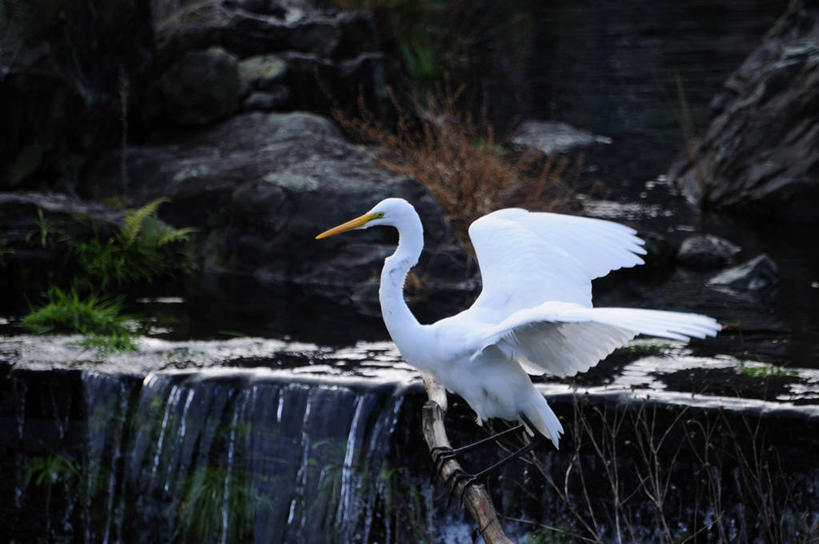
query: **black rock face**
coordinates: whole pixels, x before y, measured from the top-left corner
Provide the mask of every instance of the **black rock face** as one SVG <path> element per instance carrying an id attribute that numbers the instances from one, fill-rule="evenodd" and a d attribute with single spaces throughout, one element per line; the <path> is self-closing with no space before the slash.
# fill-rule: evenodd
<path id="1" fill-rule="evenodd" d="M 86 0 L 80 1 L 48 0 L 43 2 L 4 2 L 0 8 L 0 123 L 4 135 L 0 141 L 0 190 L 28 187 L 73 189 L 84 167 L 100 150 L 120 145 L 125 131 L 122 121 L 124 112 L 131 112 L 130 129 L 138 129 L 139 120 L 132 112 L 140 109 L 148 72 L 154 60 L 153 29 L 150 16 L 150 3 L 127 0 Z"/>
<path id="2" fill-rule="evenodd" d="M 819 11 L 812 1 L 793 1 L 787 12 L 769 32 L 763 42 L 729 78 L 722 93 L 712 101 L 713 115 L 709 128 L 686 158 L 677 162 L 669 173 L 693 201 L 701 201 L 704 206 L 740 215 L 796 222 L 819 222 L 819 128 Z"/>

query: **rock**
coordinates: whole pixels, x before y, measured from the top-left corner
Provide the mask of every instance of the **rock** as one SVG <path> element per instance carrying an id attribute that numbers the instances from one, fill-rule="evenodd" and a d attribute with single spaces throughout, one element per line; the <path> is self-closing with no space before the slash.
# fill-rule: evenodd
<path id="1" fill-rule="evenodd" d="M 129 180 L 139 180 L 123 188 L 119 181 L 120 153 L 108 154 L 88 181 L 85 191 L 96 199 L 117 194 L 135 206 L 164 195 L 172 200 L 161 209 L 162 218 L 174 225 L 197 227 L 199 276 L 248 278 L 265 286 L 299 285 L 314 294 L 345 301 L 357 296 L 360 306 L 377 312 L 377 285 L 383 258 L 394 250 L 394 233 L 387 229 L 375 229 L 315 242 L 315 234 L 360 214 L 386 196 L 404 197 L 416 206 L 426 228 L 427 250 L 418 271 L 428 294 L 460 289 L 459 303 L 463 304 L 466 256 L 436 202 L 419 182 L 381 167 L 370 149 L 346 141 L 332 121 L 313 114 L 297 112 L 282 114 L 241 113 L 220 124 L 179 135 L 167 142 L 160 137 L 144 146 L 131 146 L 124 158 Z"/>
<path id="2" fill-rule="evenodd" d="M 140 109 L 149 70 L 154 57 L 149 3 L 129 0 L 93 1 L 44 0 L 36 2 L 0 2 L 0 126 L 4 135 L 0 138 L 0 190 L 43 188 L 54 190 L 71 190 L 79 172 L 103 149 L 120 144 L 123 131 L 121 120 L 123 109 L 130 113 Z M 130 128 L 136 129 L 139 121 L 129 116 Z"/>
<path id="3" fill-rule="evenodd" d="M 247 58 L 242 60 L 239 64 L 239 83 L 240 87 L 239 94 L 243 97 L 247 96 L 251 91 L 260 90 L 270 90 L 278 86 L 284 78 L 286 70 L 286 65 L 284 61 L 279 55 L 260 55 Z"/>
<path id="4" fill-rule="evenodd" d="M 257 55 L 289 51 L 314 54 L 327 58 L 340 58 L 349 57 L 367 51 L 379 51 L 378 42 L 372 26 L 372 15 L 367 12 L 324 12 L 313 9 L 288 8 L 283 16 L 276 14 L 270 15 L 243 10 L 235 3 L 219 2 L 201 2 L 168 17 L 157 26 L 157 43 L 162 58 L 175 58 L 186 51 L 220 45 L 242 58 Z"/>
<path id="5" fill-rule="evenodd" d="M 163 99 L 165 112 L 168 118 L 177 124 L 185 126 L 208 124 L 225 118 L 237 111 L 239 91 L 239 71 L 237 59 L 222 48 L 215 47 L 205 50 L 187 52 L 164 72 L 159 81 L 159 86 Z"/>
<path id="6" fill-rule="evenodd" d="M 254 90 L 271 90 L 272 86 L 282 84 L 289 87 L 291 99 L 290 108 L 325 113 L 337 107 L 350 113 L 358 112 L 359 96 L 370 111 L 383 117 L 385 111 L 392 111 L 392 105 L 386 91 L 388 86 L 400 90 L 403 86 L 399 63 L 381 53 L 371 12 L 320 11 L 314 8 L 288 7 L 284 17 L 243 10 L 239 2 L 201 2 L 166 18 L 157 28 L 158 65 L 165 66 L 173 64 L 189 51 L 221 46 L 240 60 L 240 93 L 243 98 Z M 153 119 L 157 113 L 149 111 L 145 115 Z"/>
<path id="7" fill-rule="evenodd" d="M 283 54 L 287 67 L 285 83 L 291 90 L 292 103 L 291 107 L 302 110 L 322 112 L 328 112 L 335 108 L 360 114 L 358 107 L 360 97 L 368 111 L 380 118 L 385 118 L 395 111 L 387 93 L 387 89 L 391 82 L 398 82 L 400 70 L 395 60 L 378 53 L 364 53 L 352 59 L 336 62 L 315 55 L 291 52 Z"/>
<path id="8" fill-rule="evenodd" d="M 564 153 L 588 147 L 597 144 L 610 144 L 612 140 L 604 136 L 595 135 L 589 132 L 577 129 L 565 123 L 528 120 L 522 123 L 514 133 L 511 140 L 514 145 L 521 150 L 527 148 L 534 148 L 547 155 Z"/>
<path id="9" fill-rule="evenodd" d="M 28 290 L 40 291 L 50 283 L 67 281 L 72 271 L 66 266 L 71 248 L 68 242 L 77 242 L 91 239 L 95 235 L 105 238 L 114 234 L 120 226 L 125 212 L 121 210 L 113 210 L 97 203 L 85 202 L 62 195 L 28 192 L 0 193 L 0 286 L 13 289 L 17 292 Z"/>
<path id="10" fill-rule="evenodd" d="M 267 15 L 271 15 L 280 18 L 284 18 L 287 14 L 287 9 L 275 0 L 231 0 L 236 6 L 247 11 Z"/>
<path id="11" fill-rule="evenodd" d="M 283 110 L 290 100 L 290 90 L 286 87 L 282 86 L 272 92 L 254 92 L 243 101 L 242 108 L 243 111 L 262 111 Z"/>
<path id="12" fill-rule="evenodd" d="M 709 286 L 718 290 L 728 290 L 735 293 L 746 294 L 759 294 L 771 288 L 777 284 L 779 279 L 778 268 L 774 261 L 767 254 L 762 254 L 744 263 L 721 272 L 707 281 Z"/>
<path id="13" fill-rule="evenodd" d="M 673 165 L 669 174 L 691 201 L 701 201 L 702 205 L 737 214 L 779 218 L 788 221 L 819 221 L 816 211 L 819 201 L 819 73 L 819 11 L 807 0 L 795 0 L 784 15 L 768 33 L 763 42 L 725 83 L 725 91 L 712 102 L 714 114 L 706 134 L 696 145 L 693 156 L 679 160 Z"/>
<path id="14" fill-rule="evenodd" d="M 677 252 L 677 261 L 687 267 L 700 269 L 724 267 L 732 262 L 736 254 L 740 252 L 741 248 L 724 239 L 708 234 L 698 234 L 685 239 Z"/>

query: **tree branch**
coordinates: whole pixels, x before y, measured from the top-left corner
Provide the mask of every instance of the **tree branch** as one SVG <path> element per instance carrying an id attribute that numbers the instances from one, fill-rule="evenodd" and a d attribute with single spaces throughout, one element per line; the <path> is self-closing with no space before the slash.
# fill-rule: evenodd
<path id="1" fill-rule="evenodd" d="M 514 543 L 504 533 L 495 510 L 485 486 L 481 485 L 472 485 L 465 488 L 463 479 L 457 481 L 452 492 L 462 497 L 462 501 L 477 524 L 480 532 L 486 544 L 510 544 Z M 423 407 L 422 424 L 424 436 L 430 451 L 436 447 L 451 447 L 446 432 L 443 421 L 446 407 L 446 393 L 443 386 L 425 377 L 424 382 L 429 399 Z M 440 474 L 444 482 L 448 482 L 455 471 L 462 470 L 460 465 L 455 458 L 446 461 L 441 467 Z"/>

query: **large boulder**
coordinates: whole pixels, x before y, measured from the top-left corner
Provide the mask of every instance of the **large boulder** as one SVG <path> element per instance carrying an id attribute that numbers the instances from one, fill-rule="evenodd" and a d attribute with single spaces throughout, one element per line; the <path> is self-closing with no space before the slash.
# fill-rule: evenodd
<path id="1" fill-rule="evenodd" d="M 241 277 L 269 287 L 296 283 L 312 293 L 329 298 L 349 300 L 377 311 L 377 288 L 382 259 L 394 250 L 395 234 L 389 229 L 374 229 L 319 241 L 313 239 L 319 232 L 361 214 L 384 197 L 404 197 L 416 206 L 425 226 L 427 249 L 417 273 L 426 294 L 456 290 L 462 303 L 467 258 L 437 204 L 418 181 L 382 168 L 371 149 L 348 142 L 330 120 L 310 113 L 264 114 L 256 112 L 236 116 L 223 123 L 176 136 L 170 142 L 159 138 L 142 146 L 129 147 L 124 157 L 117 152 L 105 157 L 85 187 L 88 195 L 98 199 L 116 197 L 135 207 L 163 195 L 172 200 L 160 210 L 163 219 L 175 226 L 196 226 L 200 277 Z M 127 174 L 123 181 L 121 171 L 123 163 Z"/>
<path id="2" fill-rule="evenodd" d="M 236 58 L 219 47 L 213 47 L 206 50 L 188 51 L 176 62 L 167 69 L 159 79 L 159 87 L 163 97 L 167 116 L 178 125 L 203 125 L 226 118 L 237 111 L 239 99 L 239 64 Z"/>
<path id="3" fill-rule="evenodd" d="M 721 209 L 738 214 L 774 217 L 792 221 L 818 221 L 816 210 L 819 203 L 819 5 L 813 0 L 794 0 L 785 14 L 768 33 L 763 42 L 726 82 L 724 92 L 713 100 L 713 117 L 705 134 L 686 157 L 673 165 L 670 174 L 691 201 L 699 201 L 706 207 Z"/>

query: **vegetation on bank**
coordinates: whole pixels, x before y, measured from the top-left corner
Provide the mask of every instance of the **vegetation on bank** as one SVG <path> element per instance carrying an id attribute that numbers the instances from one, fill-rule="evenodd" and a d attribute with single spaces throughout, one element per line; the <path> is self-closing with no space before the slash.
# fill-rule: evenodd
<path id="1" fill-rule="evenodd" d="M 66 287 L 51 284 L 44 291 L 45 304 L 35 308 L 22 319 L 22 326 L 37 334 L 80 334 L 87 337 L 79 344 L 94 348 L 103 353 L 136 350 L 132 337 L 142 329 L 136 318 L 123 314 L 124 300 L 123 291 L 141 285 L 148 285 L 161 278 L 169 278 L 184 274 L 190 270 L 192 263 L 188 244 L 194 228 L 173 229 L 161 223 L 157 216 L 158 207 L 169 200 L 161 197 L 125 215 L 121 228 L 112 236 L 103 239 L 95 225 L 93 236 L 88 240 L 61 239 L 54 241 L 55 232 L 42 211 L 38 209 L 37 229 L 29 234 L 28 241 L 45 246 L 50 243 L 64 243 L 68 247 L 66 269 L 77 271 Z"/>
<path id="2" fill-rule="evenodd" d="M 582 155 L 573 163 L 568 156 L 544 156 L 539 151 L 529 150 L 519 154 L 508 152 L 497 142 L 494 129 L 484 116 L 477 120 L 458 105 L 464 88 L 451 89 L 445 84 L 422 103 L 416 101 L 410 111 L 402 107 L 394 94 L 390 94 L 396 120 L 394 125 L 388 125 L 367 110 L 362 101 L 358 102 L 361 116 L 353 118 L 337 108 L 333 116 L 352 137 L 377 148 L 380 162 L 389 168 L 419 180 L 442 207 L 445 217 L 453 224 L 465 245 L 469 247 L 468 228 L 472 221 L 496 209 L 499 203 L 544 211 L 565 211 L 570 207 L 569 187 L 583 169 Z"/>

